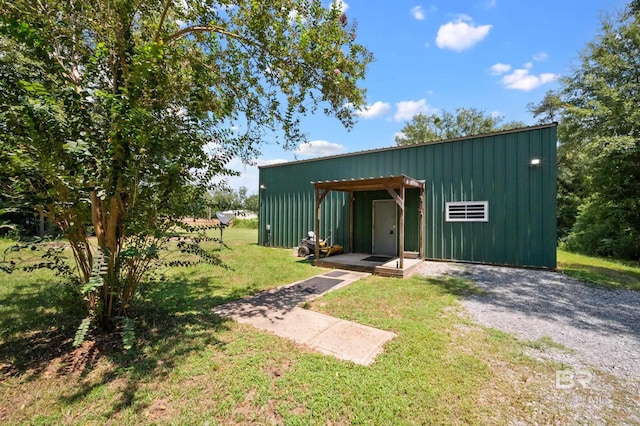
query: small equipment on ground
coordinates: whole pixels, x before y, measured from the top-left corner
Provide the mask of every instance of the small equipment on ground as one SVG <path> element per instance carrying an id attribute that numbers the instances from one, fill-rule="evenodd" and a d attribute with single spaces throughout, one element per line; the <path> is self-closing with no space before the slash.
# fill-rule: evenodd
<path id="1" fill-rule="evenodd" d="M 309 231 L 306 238 L 301 239 L 298 249 L 298 257 L 307 257 L 315 254 L 316 236 L 313 231 Z M 319 247 L 320 257 L 324 257 L 343 253 L 344 248 L 340 245 L 330 245 L 331 233 L 325 240 L 319 239 Z"/>

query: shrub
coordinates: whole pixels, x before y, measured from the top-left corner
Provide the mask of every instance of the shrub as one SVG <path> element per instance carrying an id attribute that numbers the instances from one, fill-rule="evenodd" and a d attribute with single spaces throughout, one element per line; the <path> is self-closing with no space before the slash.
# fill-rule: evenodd
<path id="1" fill-rule="evenodd" d="M 258 218 L 247 219 L 243 219 L 235 218 L 232 222 L 231 226 L 236 228 L 245 229 L 258 229 Z"/>
<path id="2" fill-rule="evenodd" d="M 591 255 L 604 256 L 611 256 L 621 259 L 631 259 L 636 260 L 640 258 L 640 236 L 628 220 L 625 209 L 610 201 L 606 201 L 595 195 L 588 200 L 580 207 L 576 221 L 566 241 L 566 246 L 569 250 Z"/>

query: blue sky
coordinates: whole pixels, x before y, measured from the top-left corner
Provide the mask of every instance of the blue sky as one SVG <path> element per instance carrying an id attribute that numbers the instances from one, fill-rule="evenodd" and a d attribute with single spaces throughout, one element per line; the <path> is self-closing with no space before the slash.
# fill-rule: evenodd
<path id="1" fill-rule="evenodd" d="M 361 111 L 359 120 L 351 131 L 347 131 L 338 120 L 319 114 L 303 118 L 303 128 L 308 140 L 294 151 L 286 151 L 277 145 L 266 143 L 257 164 L 267 164 L 386 147 L 395 145 L 394 137 L 415 114 L 453 111 L 458 107 L 473 107 L 505 117 L 505 121 L 519 120 L 529 125 L 535 122 L 527 111 L 526 104 L 540 102 L 546 91 L 557 88 L 557 78 L 567 74 L 578 64 L 579 53 L 599 33 L 601 16 L 622 10 L 628 2 L 624 0 L 535 0 L 437 0 L 428 2 L 397 0 L 344 0 L 341 5 L 351 22 L 356 21 L 358 25 L 358 42 L 366 46 L 375 56 L 361 85 L 367 88 L 367 109 Z M 228 183 L 234 189 L 245 185 L 251 194 L 258 192 L 258 169 L 234 160 L 230 166 L 241 173 L 240 177 L 229 178 Z"/>

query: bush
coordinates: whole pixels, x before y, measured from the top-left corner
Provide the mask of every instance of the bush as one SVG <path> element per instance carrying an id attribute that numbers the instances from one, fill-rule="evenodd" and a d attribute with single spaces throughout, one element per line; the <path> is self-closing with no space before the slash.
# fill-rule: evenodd
<path id="1" fill-rule="evenodd" d="M 258 229 L 258 218 L 248 219 L 243 219 L 235 218 L 232 222 L 232 227 L 243 229 Z"/>
<path id="2" fill-rule="evenodd" d="M 603 256 L 611 256 L 621 259 L 639 260 L 640 256 L 640 235 L 634 227 L 628 220 L 626 209 L 611 202 L 602 200 L 596 195 L 587 200 L 580 208 L 574 225 L 566 241 L 566 246 L 568 250 L 574 251 L 590 255 Z"/>

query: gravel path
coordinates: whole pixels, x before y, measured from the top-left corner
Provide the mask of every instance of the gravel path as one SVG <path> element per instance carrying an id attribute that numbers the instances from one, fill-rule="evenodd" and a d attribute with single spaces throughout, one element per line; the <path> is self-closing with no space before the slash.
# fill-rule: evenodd
<path id="1" fill-rule="evenodd" d="M 575 367 L 592 366 L 623 379 L 640 380 L 640 292 L 621 290 L 610 290 L 588 286 L 576 280 L 556 272 L 478 265 L 465 265 L 435 262 L 427 262 L 422 273 L 428 276 L 447 274 L 461 275 L 472 280 L 483 292 L 465 299 L 462 304 L 478 323 L 514 334 L 521 339 L 535 341 L 546 336 L 573 351 L 557 351 L 553 359 Z"/>
<path id="2" fill-rule="evenodd" d="M 557 424 L 640 424 L 640 292 L 592 287 L 557 272 L 521 269 L 502 267 L 434 262 L 425 262 L 422 272 L 423 276 L 455 275 L 472 280 L 480 291 L 463 299 L 462 305 L 477 323 L 508 332 L 525 341 L 534 341 L 524 352 L 535 358 L 562 363 L 563 367 L 552 377 L 547 378 L 544 390 L 528 402 L 534 417 L 522 420 L 512 419 L 511 424 L 545 424 L 549 422 Z M 538 421 L 535 416 L 546 412 L 560 413 L 560 421 L 544 416 Z M 581 393 L 573 392 L 582 386 Z M 568 389 L 558 385 L 569 384 Z M 565 372 L 569 372 L 569 376 L 561 376 Z"/>

